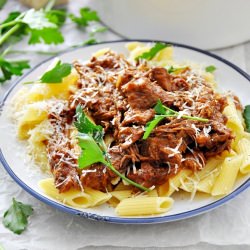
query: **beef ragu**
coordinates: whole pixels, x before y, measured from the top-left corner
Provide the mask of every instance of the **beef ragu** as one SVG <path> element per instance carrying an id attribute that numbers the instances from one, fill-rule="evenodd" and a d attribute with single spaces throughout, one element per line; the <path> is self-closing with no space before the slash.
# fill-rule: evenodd
<path id="1" fill-rule="evenodd" d="M 208 158 L 219 154 L 223 151 L 229 149 L 233 138 L 231 131 L 225 125 L 227 120 L 222 112 L 227 103 L 224 96 L 214 92 L 212 87 L 203 78 L 188 67 L 182 70 L 177 74 L 169 74 L 164 67 L 152 67 L 144 61 L 140 61 L 135 64 L 128 62 L 123 55 L 118 54 L 108 51 L 98 58 L 94 57 L 87 63 L 74 62 L 74 66 L 79 75 L 78 90 L 71 95 L 68 101 L 60 107 L 55 107 L 50 112 L 49 119 L 54 128 L 55 132 L 46 143 L 52 173 L 54 174 L 56 186 L 60 192 L 65 192 L 72 187 L 79 189 L 86 186 L 102 191 L 111 190 L 117 182 L 117 176 L 101 163 L 95 163 L 82 171 L 77 168 L 77 160 L 80 152 L 75 148 L 76 140 L 71 136 L 75 118 L 76 106 L 80 105 L 86 114 L 90 116 L 96 124 L 101 125 L 104 129 L 105 134 L 104 138 L 109 137 L 108 152 L 112 165 L 119 171 L 135 182 L 147 187 L 151 187 L 165 183 L 169 177 L 175 175 L 182 169 L 190 169 L 194 171 L 199 171 L 204 167 Z M 185 119 L 180 116 L 164 118 L 153 130 L 147 139 L 143 139 L 146 123 L 154 119 L 155 113 L 154 107 L 159 100 L 168 107 L 182 114 L 199 117 L 207 118 L 209 122 L 204 122 Z"/>

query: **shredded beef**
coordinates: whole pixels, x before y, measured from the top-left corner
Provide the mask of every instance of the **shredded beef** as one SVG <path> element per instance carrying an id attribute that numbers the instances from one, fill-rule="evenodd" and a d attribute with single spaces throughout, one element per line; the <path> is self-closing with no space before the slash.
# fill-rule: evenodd
<path id="1" fill-rule="evenodd" d="M 69 128 L 75 121 L 75 109 L 79 103 L 82 107 L 83 111 L 93 118 L 94 123 L 103 126 L 105 134 L 113 139 L 108 145 L 107 156 L 115 169 L 132 180 L 146 187 L 163 184 L 172 176 L 182 169 L 190 169 L 195 172 L 201 170 L 205 165 L 208 158 L 219 154 L 230 149 L 233 137 L 231 130 L 226 127 L 227 119 L 222 113 L 227 103 L 226 96 L 215 93 L 212 87 L 200 75 L 188 68 L 177 73 L 169 74 L 164 67 L 153 67 L 146 62 L 129 63 L 123 56 L 107 50 L 103 55 L 93 58 L 87 63 L 74 62 L 74 66 L 79 75 L 78 88 L 71 96 L 67 104 L 60 111 L 49 114 L 49 120 L 56 131 L 46 143 L 51 170 L 55 177 L 56 185 L 60 192 L 64 192 L 72 188 L 90 187 L 104 192 L 112 186 L 112 181 L 117 178 L 116 174 L 100 163 L 94 164 L 81 172 L 77 167 L 78 156 L 75 152 L 73 143 L 70 139 L 71 132 Z M 147 139 L 143 139 L 145 128 L 154 118 L 156 114 L 154 107 L 159 99 L 168 107 L 180 113 L 180 117 L 170 117 L 162 119 L 152 131 Z M 182 115 L 207 118 L 209 122 L 205 122 L 183 118 Z M 237 108 L 241 109 L 240 103 L 237 97 L 233 97 Z"/>

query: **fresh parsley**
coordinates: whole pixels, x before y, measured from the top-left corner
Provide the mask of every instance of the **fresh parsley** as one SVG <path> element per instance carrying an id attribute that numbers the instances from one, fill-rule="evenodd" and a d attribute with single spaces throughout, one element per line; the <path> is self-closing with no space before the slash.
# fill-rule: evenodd
<path id="1" fill-rule="evenodd" d="M 245 106 L 243 113 L 243 115 L 245 122 L 246 126 L 246 130 L 249 134 L 250 132 L 250 105 L 246 105 L 248 106 Z"/>
<path id="2" fill-rule="evenodd" d="M 205 69 L 206 72 L 213 73 L 216 69 L 217 68 L 213 65 L 209 65 L 211 66 L 207 66 Z"/>
<path id="3" fill-rule="evenodd" d="M 7 1 L 8 0 L 0 0 L 0 10 L 3 8 Z"/>
<path id="4" fill-rule="evenodd" d="M 10 80 L 13 75 L 18 75 L 18 76 L 22 75 L 23 71 L 24 70 L 30 68 L 29 61 L 27 60 L 14 61 L 8 60 L 3 57 L 0 57 L 0 70 L 2 74 L 1 73 L 0 79 L 0 83 L 2 83 L 6 81 L 6 80 Z"/>
<path id="5" fill-rule="evenodd" d="M 186 67 L 182 67 L 176 68 L 172 66 L 168 67 L 170 68 L 167 68 L 168 73 L 170 74 L 175 73 L 176 74 L 177 72 L 177 74 L 181 72 L 186 69 L 188 68 Z"/>
<path id="6" fill-rule="evenodd" d="M 33 208 L 29 205 L 27 205 L 15 200 L 15 198 L 12 199 L 12 204 L 8 210 L 4 213 L 3 220 L 3 225 L 7 228 L 11 230 L 13 232 L 17 234 L 21 234 L 26 228 L 28 224 L 28 218 L 33 212 Z"/>
<path id="7" fill-rule="evenodd" d="M 167 47 L 171 46 L 172 45 L 168 44 L 158 42 L 148 51 L 143 53 L 135 58 L 135 60 L 143 59 L 148 60 L 150 60 L 154 58 L 158 52 L 162 50 Z"/>
<path id="8" fill-rule="evenodd" d="M 76 109 L 76 120 L 75 125 L 79 132 L 78 139 L 79 145 L 82 150 L 81 154 L 78 160 L 79 167 L 80 169 L 87 168 L 92 164 L 97 163 L 102 163 L 108 167 L 112 171 L 117 175 L 128 183 L 144 191 L 150 191 L 150 189 L 146 188 L 135 182 L 129 179 L 124 175 L 117 171 L 111 163 L 108 157 L 106 146 L 103 140 L 103 128 L 91 122 L 89 118 L 85 114 L 82 109 L 82 108 L 79 104 Z"/>
<path id="9" fill-rule="evenodd" d="M 54 67 L 46 72 L 41 76 L 41 78 L 36 81 L 26 82 L 23 84 L 40 83 L 47 83 L 45 84 L 54 83 L 61 83 L 64 77 L 68 76 L 71 72 L 72 65 L 68 63 L 62 63 L 59 59 L 58 61 Z"/>
<path id="10" fill-rule="evenodd" d="M 145 131 L 143 137 L 144 141 L 145 140 L 148 138 L 152 131 L 158 124 L 161 121 L 165 118 L 170 117 L 178 117 L 187 119 L 191 120 L 195 120 L 203 122 L 208 122 L 209 120 L 205 118 L 203 118 L 192 116 L 183 115 L 176 111 L 163 105 L 161 101 L 159 99 L 157 103 L 154 108 L 156 114 L 154 118 L 154 119 L 146 124 Z"/>
<path id="11" fill-rule="evenodd" d="M 70 14 L 69 16 L 73 22 L 75 22 L 78 26 L 83 27 L 87 27 L 91 21 L 96 21 L 96 22 L 100 21 L 100 19 L 96 11 L 92 10 L 88 7 L 85 7 L 80 9 L 80 17 L 75 16 L 74 14 Z"/>

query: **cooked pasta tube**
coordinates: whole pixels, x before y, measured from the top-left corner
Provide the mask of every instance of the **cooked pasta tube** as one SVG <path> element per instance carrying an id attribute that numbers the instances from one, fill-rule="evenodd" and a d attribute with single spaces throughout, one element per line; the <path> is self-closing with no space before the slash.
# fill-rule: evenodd
<path id="1" fill-rule="evenodd" d="M 190 176 L 187 177 L 181 184 L 180 188 L 186 191 L 187 192 L 193 192 L 195 188 L 197 188 L 198 183 L 199 183 L 204 179 L 210 175 L 210 174 L 223 160 L 219 158 L 212 158 L 208 160 L 205 166 L 201 171 L 197 172 L 196 172 Z"/>
<path id="2" fill-rule="evenodd" d="M 58 189 L 56 188 L 54 184 L 54 180 L 52 178 L 48 178 L 48 179 L 41 180 L 39 183 L 40 188 L 44 191 L 45 194 L 53 198 L 73 207 L 80 208 L 84 208 L 91 207 L 93 203 L 92 202 L 92 198 L 89 194 L 82 192 L 78 190 L 74 190 L 72 189 L 64 193 L 59 193 Z"/>
<path id="3" fill-rule="evenodd" d="M 238 173 L 243 160 L 243 155 L 237 155 L 238 156 L 224 158 L 225 159 L 221 166 L 221 171 L 217 179 L 216 180 L 211 193 L 213 195 L 211 196 L 225 195 L 229 193 L 232 189 L 234 185 Z"/>
<path id="4" fill-rule="evenodd" d="M 185 179 L 192 174 L 192 171 L 187 169 L 183 169 L 185 170 L 181 170 L 178 174 L 171 178 L 164 184 L 160 186 L 159 185 L 158 192 L 159 196 L 170 196 L 176 191 L 178 191 L 180 186 Z"/>
<path id="5" fill-rule="evenodd" d="M 139 197 L 123 199 L 118 205 L 115 210 L 118 215 L 123 216 L 134 216 L 145 215 L 158 214 L 166 212 L 172 207 L 173 203 L 174 202 L 172 198 L 166 197 L 151 197 L 141 196 Z"/>
<path id="6" fill-rule="evenodd" d="M 236 147 L 236 149 L 237 153 L 243 156 L 243 160 L 241 165 L 240 168 L 240 172 L 244 174 L 250 173 L 250 140 L 246 139 L 247 138 L 242 138 L 238 143 Z"/>
<path id="7" fill-rule="evenodd" d="M 110 193 L 105 193 L 97 190 L 93 190 L 95 189 L 85 187 L 84 189 L 84 193 L 85 193 L 91 196 L 91 207 L 93 206 L 97 206 L 107 202 L 112 196 Z"/>
<path id="8" fill-rule="evenodd" d="M 227 126 L 233 130 L 236 134 L 236 136 L 241 134 L 244 132 L 244 128 L 242 124 L 241 120 L 239 116 L 235 105 L 232 99 L 233 98 L 228 98 L 228 106 L 226 106 L 223 112 L 223 114 L 227 116 L 228 120 L 227 122 Z"/>

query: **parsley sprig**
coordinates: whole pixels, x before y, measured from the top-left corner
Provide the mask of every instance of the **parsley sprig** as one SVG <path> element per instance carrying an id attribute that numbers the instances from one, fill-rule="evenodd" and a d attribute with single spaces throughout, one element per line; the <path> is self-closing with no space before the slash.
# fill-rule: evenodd
<path id="1" fill-rule="evenodd" d="M 135 58 L 136 61 L 140 59 L 151 60 L 156 56 L 158 52 L 159 52 L 165 48 L 171 46 L 170 44 L 160 43 L 162 42 L 158 42 L 148 51 L 143 53 Z"/>
<path id="2" fill-rule="evenodd" d="M 78 138 L 79 144 L 82 150 L 81 154 L 78 160 L 79 168 L 82 169 L 87 168 L 91 165 L 95 163 L 102 163 L 108 167 L 112 171 L 117 175 L 128 183 L 144 191 L 149 191 L 151 190 L 129 179 L 124 175 L 117 171 L 111 163 L 108 156 L 106 146 L 103 140 L 104 131 L 102 127 L 91 122 L 89 118 L 85 114 L 82 109 L 82 108 L 79 104 L 76 109 L 76 120 L 75 125 L 79 132 Z"/>
<path id="3" fill-rule="evenodd" d="M 198 117 L 192 116 L 183 115 L 180 113 L 162 104 L 162 103 L 159 99 L 157 103 L 154 108 L 156 114 L 154 118 L 154 119 L 146 124 L 145 133 L 144 131 L 143 139 L 145 140 L 148 138 L 152 131 L 157 125 L 157 124 L 165 118 L 170 117 L 178 117 L 187 119 L 191 120 L 195 120 L 203 122 L 208 122 L 209 120 L 205 118 Z"/>
<path id="4" fill-rule="evenodd" d="M 246 130 L 249 134 L 250 132 L 250 105 L 246 105 L 243 112 L 243 116 L 245 121 L 246 126 Z"/>
<path id="5" fill-rule="evenodd" d="M 15 200 L 15 198 L 12 199 L 12 204 L 8 210 L 4 213 L 3 220 L 3 225 L 7 228 L 11 230 L 13 232 L 17 234 L 21 234 L 26 228 L 28 224 L 28 218 L 33 212 L 33 208 L 29 205 L 24 204 L 21 202 Z"/>
<path id="6" fill-rule="evenodd" d="M 61 60 L 58 60 L 58 61 L 53 68 L 45 72 L 39 79 L 34 81 L 26 82 L 23 84 L 40 83 L 44 83 L 48 84 L 53 83 L 62 83 L 63 78 L 69 75 L 71 72 L 72 65 L 68 63 L 62 63 Z"/>

